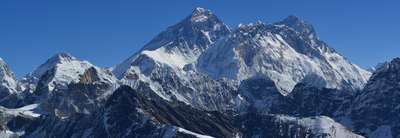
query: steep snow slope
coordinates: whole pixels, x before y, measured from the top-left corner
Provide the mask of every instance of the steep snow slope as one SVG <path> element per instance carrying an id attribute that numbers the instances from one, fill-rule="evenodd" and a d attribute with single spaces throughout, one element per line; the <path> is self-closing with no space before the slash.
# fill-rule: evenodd
<path id="1" fill-rule="evenodd" d="M 159 64 L 165 64 L 174 68 L 182 69 L 186 64 L 194 63 L 197 59 L 200 54 L 205 50 L 214 42 L 223 36 L 228 34 L 230 31 L 228 27 L 218 18 L 209 10 L 201 8 L 196 8 L 189 16 L 177 24 L 168 28 L 157 36 L 147 44 L 137 53 L 117 66 L 114 70 L 115 75 L 119 78 L 123 78 L 128 74 L 131 69 L 131 64 L 136 61 L 140 59 L 140 57 L 145 56 L 150 58 Z"/>
<path id="2" fill-rule="evenodd" d="M 10 94 L 18 92 L 17 91 L 17 82 L 15 77 L 12 71 L 11 70 L 2 58 L 0 58 L 0 99 L 5 97 L 6 96 Z"/>
<path id="3" fill-rule="evenodd" d="M 197 66 L 200 71 L 208 74 L 214 78 L 227 78 L 241 81 L 256 76 L 266 76 L 271 79 L 276 83 L 282 94 L 287 95 L 294 87 L 299 82 L 310 84 L 314 86 L 342 89 L 361 89 L 369 78 L 370 73 L 351 63 L 346 59 L 334 50 L 326 45 L 323 41 L 319 40 L 312 26 L 293 16 L 291 16 L 280 22 L 273 24 L 265 24 L 261 22 L 257 22 L 256 24 L 242 25 L 228 36 L 218 41 L 206 51 L 199 59 Z"/>

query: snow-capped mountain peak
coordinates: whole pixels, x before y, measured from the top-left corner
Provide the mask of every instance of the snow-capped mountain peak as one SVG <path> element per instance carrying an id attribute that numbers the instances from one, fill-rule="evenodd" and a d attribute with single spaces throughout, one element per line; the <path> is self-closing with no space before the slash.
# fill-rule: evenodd
<path id="1" fill-rule="evenodd" d="M 88 81 L 86 79 L 82 79 L 82 75 L 85 77 L 86 74 L 95 74 L 99 81 L 104 81 L 110 83 L 114 82 L 115 79 L 111 72 L 100 68 L 95 66 L 87 61 L 80 60 L 70 54 L 66 53 L 58 53 L 50 58 L 43 64 L 38 67 L 35 71 L 28 75 L 22 80 L 24 89 L 30 89 L 31 91 L 35 90 L 40 80 L 41 85 L 47 86 L 51 92 L 55 87 L 63 87 L 67 85 L 72 82 L 78 83 L 82 80 Z"/>
<path id="2" fill-rule="evenodd" d="M 49 70 L 53 68 L 59 66 L 57 65 L 67 64 L 78 61 L 78 59 L 77 58 L 72 56 L 71 54 L 67 53 L 58 53 L 50 58 L 44 63 L 37 68 L 33 73 L 32 75 L 38 78 L 40 77 Z"/>
<path id="3" fill-rule="evenodd" d="M 62 53 L 57 53 L 57 54 L 50 58 L 50 60 L 54 60 L 67 61 L 74 60 L 78 58 L 74 57 L 69 53 L 65 53 L 61 52 Z"/>
<path id="4" fill-rule="evenodd" d="M 190 15 L 175 25 L 169 27 L 164 31 L 157 36 L 151 41 L 143 47 L 141 51 L 146 50 L 154 50 L 158 48 L 163 47 L 170 49 L 176 47 L 193 50 L 203 50 L 220 37 L 229 33 L 230 32 L 229 27 L 222 22 L 219 18 L 208 9 L 200 8 L 196 8 Z"/>
<path id="5" fill-rule="evenodd" d="M 210 10 L 199 7 L 197 7 L 192 13 L 191 17 L 191 21 L 194 22 L 204 22 L 208 20 L 210 16 L 211 17 L 214 16 L 212 12 Z"/>
<path id="6" fill-rule="evenodd" d="M 0 60 L 0 93 L 3 93 L 3 91 L 5 91 L 9 93 L 13 93 L 16 92 L 17 86 L 17 82 L 15 77 L 13 73 L 9 67 L 6 63 L 1 57 Z M 1 95 L 3 94 L 0 94 Z"/>
<path id="7" fill-rule="evenodd" d="M 298 82 L 310 83 L 314 86 L 342 89 L 342 88 L 361 89 L 364 85 L 369 77 L 370 73 L 353 64 L 322 41 L 319 40 L 312 26 L 294 16 L 290 16 L 279 23 L 267 24 L 260 23 L 244 25 L 233 31 L 229 36 L 222 39 L 202 54 L 197 63 L 198 69 L 214 78 L 219 78 L 224 77 L 241 81 L 256 76 L 264 75 L 273 80 L 284 95 L 290 92 Z"/>
<path id="8" fill-rule="evenodd" d="M 196 13 L 201 13 L 208 12 L 212 12 L 208 9 L 207 9 L 200 7 L 196 7 L 193 12 Z"/>
<path id="9" fill-rule="evenodd" d="M 162 64 L 174 68 L 182 69 L 186 65 L 196 62 L 198 57 L 216 41 L 230 33 L 230 28 L 226 25 L 214 14 L 210 10 L 202 8 L 196 8 L 190 15 L 175 25 L 169 27 L 158 35 L 141 49 L 138 53 L 123 62 L 114 69 L 114 73 L 118 78 L 122 78 L 130 69 L 133 62 L 137 63 L 139 59 L 150 59 L 154 61 L 158 64 Z"/>

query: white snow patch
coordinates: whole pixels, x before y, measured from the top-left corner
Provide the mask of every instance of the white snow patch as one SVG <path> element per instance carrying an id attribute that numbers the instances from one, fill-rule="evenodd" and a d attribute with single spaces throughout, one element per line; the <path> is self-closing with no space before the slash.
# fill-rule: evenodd
<path id="1" fill-rule="evenodd" d="M 197 22 L 204 22 L 208 20 L 208 17 L 204 15 L 197 15 L 199 16 L 194 16 L 192 19 L 192 21 Z"/>
<path id="2" fill-rule="evenodd" d="M 1 131 L 0 132 L 0 137 L 3 138 L 16 138 L 22 135 L 17 135 L 19 134 L 8 130 L 3 130 Z"/>
<path id="3" fill-rule="evenodd" d="M 213 43 L 212 42 L 210 35 L 210 32 L 201 30 L 201 31 L 207 39 L 209 43 Z"/>
<path id="4" fill-rule="evenodd" d="M 191 19 L 192 22 L 203 22 L 207 21 L 209 17 L 206 15 L 210 15 L 211 13 L 211 11 L 203 8 L 196 8 L 195 11 L 194 11 L 192 16 Z"/>
<path id="5" fill-rule="evenodd" d="M 324 116 L 320 116 L 303 118 L 298 118 L 281 115 L 277 116 L 279 120 L 288 121 L 293 121 L 300 125 L 310 129 L 310 131 L 311 129 L 313 134 L 328 134 L 332 136 L 334 138 L 363 138 L 363 136 L 358 135 L 352 132 L 345 127 L 340 124 L 336 122 L 332 119 L 328 117 Z"/>
<path id="6" fill-rule="evenodd" d="M 160 48 L 152 51 L 146 50 L 141 53 L 144 54 L 150 57 L 156 61 L 175 67 L 182 69 L 186 64 L 192 63 L 196 61 L 197 57 L 193 57 L 182 54 L 182 53 L 175 49 L 169 52 L 166 51 L 164 47 L 162 47 Z"/>
<path id="7" fill-rule="evenodd" d="M 35 118 L 40 116 L 40 114 L 34 112 L 33 110 L 37 108 L 38 106 L 38 104 L 30 104 L 32 105 L 28 105 L 20 108 L 14 109 L 9 109 L 2 107 L 2 110 L 8 114 L 17 116 L 19 115 L 23 115 L 31 117 L 34 117 Z"/>
<path id="8" fill-rule="evenodd" d="M 210 136 L 204 135 L 203 135 L 190 131 L 183 128 L 178 127 L 178 130 L 176 131 L 187 134 L 192 135 L 198 138 L 215 138 Z"/>

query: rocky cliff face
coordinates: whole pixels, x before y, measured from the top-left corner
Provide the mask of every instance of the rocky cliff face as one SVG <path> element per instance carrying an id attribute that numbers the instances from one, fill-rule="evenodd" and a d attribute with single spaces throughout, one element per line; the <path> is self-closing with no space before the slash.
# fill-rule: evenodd
<path id="1" fill-rule="evenodd" d="M 386 63 L 376 70 L 369 81 L 364 89 L 360 94 L 356 96 L 354 103 L 351 108 L 351 117 L 354 122 L 354 127 L 360 131 L 368 134 L 375 137 L 398 137 L 400 133 L 399 119 L 400 117 L 400 89 L 399 85 L 400 79 L 399 73 L 400 69 L 400 58 L 395 58 L 390 62 Z"/>

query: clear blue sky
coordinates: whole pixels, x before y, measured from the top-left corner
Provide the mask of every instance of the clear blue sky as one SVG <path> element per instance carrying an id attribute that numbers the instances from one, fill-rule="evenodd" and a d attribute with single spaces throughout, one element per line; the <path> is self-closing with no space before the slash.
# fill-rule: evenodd
<path id="1" fill-rule="evenodd" d="M 202 7 L 210 9 L 220 17 L 224 22 L 232 27 L 236 27 L 240 23 L 248 23 L 260 20 L 266 22 L 275 22 L 289 15 L 296 15 L 313 24 L 321 38 L 353 62 L 365 68 L 400 55 L 400 45 L 398 45 L 400 38 L 400 2 L 396 0 L 389 1 L 359 0 L 256 0 L 145 0 L 137 0 L 0 0 L 0 56 L 7 61 L 19 78 L 31 71 L 57 52 L 67 52 L 100 66 L 112 66 L 122 61 L 131 55 L 167 27 L 176 23 L 191 13 L 192 9 L 196 7 Z"/>

